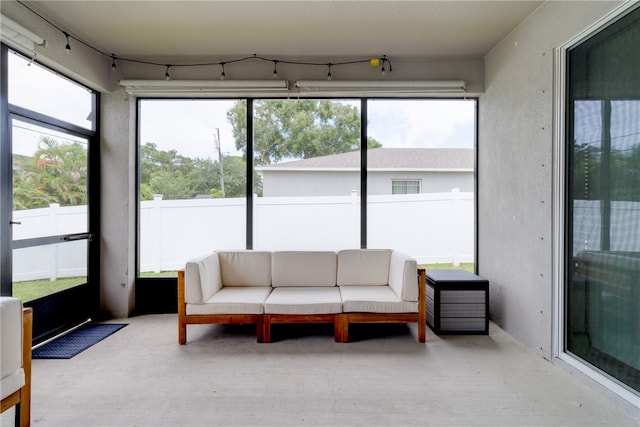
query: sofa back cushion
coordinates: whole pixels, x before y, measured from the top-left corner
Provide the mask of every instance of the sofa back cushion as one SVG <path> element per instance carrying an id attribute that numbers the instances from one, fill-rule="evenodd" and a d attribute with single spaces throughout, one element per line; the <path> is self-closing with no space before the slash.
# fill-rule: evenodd
<path id="1" fill-rule="evenodd" d="M 272 253 L 272 287 L 276 287 L 297 286 L 295 287 L 308 286 L 336 286 L 336 278 L 337 260 L 336 253 L 331 251 L 279 251 Z"/>
<path id="2" fill-rule="evenodd" d="M 389 277 L 389 285 L 403 301 L 418 301 L 419 291 L 417 273 L 417 260 L 410 256 L 399 251 L 393 251 L 391 255 Z"/>
<path id="3" fill-rule="evenodd" d="M 385 285 L 389 284 L 389 267 L 391 254 L 392 250 L 382 249 L 356 249 L 352 250 L 343 250 L 337 253 L 338 261 L 337 281 L 338 285 Z"/>
<path id="4" fill-rule="evenodd" d="M 187 261 L 185 269 L 185 299 L 187 303 L 194 304 L 201 303 L 206 300 L 222 288 L 218 255 L 216 252 Z"/>
<path id="5" fill-rule="evenodd" d="M 271 271 L 271 253 L 266 251 L 222 251 L 218 253 L 219 258 L 222 282 L 223 286 L 270 286 L 272 278 Z"/>

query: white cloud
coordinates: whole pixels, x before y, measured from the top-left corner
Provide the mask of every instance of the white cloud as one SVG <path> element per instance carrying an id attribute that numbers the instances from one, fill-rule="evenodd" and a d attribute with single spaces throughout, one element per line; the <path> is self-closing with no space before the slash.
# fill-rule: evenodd
<path id="1" fill-rule="evenodd" d="M 176 149 L 182 156 L 217 159 L 214 136 L 216 128 L 220 128 L 220 137 L 223 154 L 238 154 L 233 137 L 231 125 L 227 121 L 226 112 L 234 105 L 235 101 L 221 100 L 147 100 L 142 102 L 141 115 L 141 143 L 154 142 L 160 150 L 167 150 Z"/>
<path id="2" fill-rule="evenodd" d="M 475 103 L 471 101 L 459 100 L 379 100 L 370 102 L 369 109 L 369 121 L 368 134 L 382 143 L 384 147 L 419 147 L 444 148 L 461 147 L 472 148 L 474 144 Z"/>

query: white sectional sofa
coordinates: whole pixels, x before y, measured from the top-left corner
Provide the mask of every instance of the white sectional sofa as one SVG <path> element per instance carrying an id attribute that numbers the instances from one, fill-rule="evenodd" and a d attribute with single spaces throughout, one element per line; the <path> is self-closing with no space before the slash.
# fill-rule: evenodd
<path id="1" fill-rule="evenodd" d="M 0 372 L 1 412 L 5 412 L 8 408 L 15 407 L 15 426 L 30 426 L 31 366 L 31 356 L 33 312 L 31 308 L 23 308 L 21 299 L 10 297 L 0 297 Z"/>
<path id="2" fill-rule="evenodd" d="M 403 323 L 418 322 L 418 340 L 423 343 L 426 338 L 426 277 L 424 269 L 417 267 L 416 260 L 405 254 L 391 250 L 354 249 L 336 252 L 328 251 L 218 251 L 187 262 L 185 268 L 178 273 L 178 342 L 185 345 L 187 325 L 212 323 L 229 324 L 255 324 L 257 341 L 271 342 L 271 325 L 275 323 L 334 323 L 335 342 L 348 342 L 349 323 Z"/>

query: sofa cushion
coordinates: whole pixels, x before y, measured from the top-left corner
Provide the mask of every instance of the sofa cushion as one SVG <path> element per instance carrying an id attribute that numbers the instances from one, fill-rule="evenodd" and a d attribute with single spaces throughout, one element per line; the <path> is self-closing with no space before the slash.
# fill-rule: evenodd
<path id="1" fill-rule="evenodd" d="M 187 315 L 198 314 L 262 314 L 264 311 L 264 303 L 271 291 L 271 287 L 248 287 L 227 287 L 223 288 L 203 303 L 199 304 L 187 304 L 186 309 Z"/>
<path id="2" fill-rule="evenodd" d="M 19 369 L 8 375 L 4 377 L 0 381 L 0 399 L 3 399 L 18 390 L 25 385 L 25 373 L 23 368 L 19 368 Z"/>
<path id="3" fill-rule="evenodd" d="M 185 270 L 185 301 L 188 303 L 200 303 L 216 293 L 222 286 L 218 256 L 215 252 L 214 253 L 190 260 L 186 263 Z"/>
<path id="4" fill-rule="evenodd" d="M 22 364 L 22 334 L 23 324 L 22 303 L 20 299 L 12 297 L 0 297 L 0 337 L 1 341 L 0 348 L 0 378 L 3 378 L 13 373 L 21 368 Z"/>
<path id="5" fill-rule="evenodd" d="M 274 288 L 279 287 L 303 287 L 307 286 L 318 287 L 328 287 L 336 285 L 336 272 L 337 266 L 336 253 L 329 251 L 280 251 L 272 253 L 272 285 Z"/>
<path id="6" fill-rule="evenodd" d="M 337 285 L 387 285 L 389 278 L 389 263 L 391 255 L 391 250 L 381 249 L 356 249 L 352 250 L 343 250 L 337 253 L 338 260 Z"/>
<path id="7" fill-rule="evenodd" d="M 418 313 L 418 308 L 417 302 L 404 301 L 399 298 L 395 291 L 388 286 L 340 286 L 340 291 L 343 304 L 343 312 L 391 313 Z"/>
<path id="8" fill-rule="evenodd" d="M 391 255 L 389 277 L 389 285 L 403 301 L 417 301 L 419 294 L 417 271 L 417 261 L 407 254 L 397 251 L 393 251 Z"/>
<path id="9" fill-rule="evenodd" d="M 336 287 L 282 287 L 274 289 L 265 302 L 265 314 L 289 314 L 298 315 L 331 314 L 342 312 L 342 302 L 339 289 Z"/>
<path id="10" fill-rule="evenodd" d="M 271 286 L 271 253 L 266 251 L 232 251 L 222 252 L 218 252 L 220 264 L 222 282 L 224 287 L 231 286 Z"/>
<path id="11" fill-rule="evenodd" d="M 25 383 L 25 374 L 22 367 L 23 333 L 23 306 L 20 299 L 12 297 L 0 297 L 0 390 L 1 398 L 3 399 L 22 387 Z"/>

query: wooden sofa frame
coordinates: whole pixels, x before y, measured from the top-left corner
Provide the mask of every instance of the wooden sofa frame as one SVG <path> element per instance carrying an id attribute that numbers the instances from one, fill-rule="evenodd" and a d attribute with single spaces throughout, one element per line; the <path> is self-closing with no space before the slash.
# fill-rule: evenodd
<path id="1" fill-rule="evenodd" d="M 1 400 L 0 407 L 0 413 L 3 413 L 10 408 L 15 406 L 15 425 L 21 427 L 30 425 L 31 399 L 31 376 L 32 354 L 32 336 L 33 314 L 32 308 L 26 306 L 23 310 L 22 322 L 23 324 L 22 353 L 22 365 L 25 375 L 25 384 L 19 389 Z"/>
<path id="2" fill-rule="evenodd" d="M 418 323 L 418 341 L 422 343 L 426 342 L 426 272 L 424 268 L 418 267 L 417 274 L 419 288 L 418 307 L 418 313 L 345 313 L 314 315 L 262 314 L 204 314 L 190 315 L 186 314 L 185 283 L 185 269 L 178 270 L 178 344 L 186 344 L 186 329 L 188 324 L 255 324 L 257 341 L 271 343 L 271 325 L 277 323 L 334 323 L 334 341 L 345 343 L 349 341 L 349 324 L 354 323 Z"/>
<path id="3" fill-rule="evenodd" d="M 196 314 L 188 315 L 186 312 L 185 279 L 185 269 L 178 270 L 178 341 L 181 345 L 186 344 L 186 329 L 188 324 L 256 324 L 256 336 L 258 342 L 263 342 L 263 314 Z"/>

